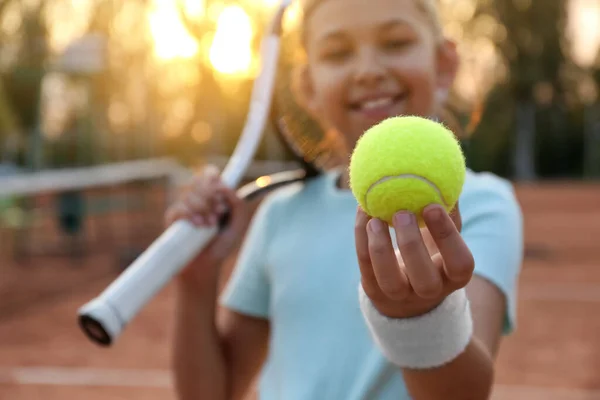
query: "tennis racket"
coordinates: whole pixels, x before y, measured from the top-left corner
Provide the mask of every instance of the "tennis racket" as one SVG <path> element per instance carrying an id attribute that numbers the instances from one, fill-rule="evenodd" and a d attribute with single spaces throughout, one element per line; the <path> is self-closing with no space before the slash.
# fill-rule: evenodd
<path id="1" fill-rule="evenodd" d="M 307 114 L 297 102 L 292 90 L 292 75 L 298 61 L 296 54 L 300 44 L 300 37 L 297 29 L 284 30 L 282 24 L 285 11 L 290 6 L 291 0 L 281 3 L 262 46 L 262 70 L 254 84 L 247 122 L 237 146 L 222 175 L 224 182 L 231 187 L 236 187 L 254 156 L 266 127 L 270 128 L 299 167 L 294 170 L 285 171 L 262 177 L 237 189 L 238 197 L 250 201 L 284 186 L 313 179 L 330 170 L 345 164 L 346 152 L 340 136 L 332 132 L 324 132 L 313 118 Z M 125 327 L 154 295 L 197 254 L 218 230 L 199 229 L 186 222 L 181 221 L 168 228 L 127 270 L 98 297 L 79 309 L 79 324 L 90 339 L 101 345 L 108 346 L 116 340 Z"/>
<path id="2" fill-rule="evenodd" d="M 173 224 L 157 239 L 114 281 L 98 296 L 78 309 L 78 324 L 90 339 L 100 345 L 109 346 L 119 337 L 127 325 L 150 300 L 179 272 L 198 254 L 217 232 L 218 228 L 198 228 L 189 222 L 182 220 Z M 247 120 L 237 145 L 222 174 L 222 181 L 229 187 L 237 187 L 252 160 L 261 141 L 262 135 L 268 123 L 272 118 L 272 99 L 280 62 L 279 56 L 283 17 L 292 0 L 283 0 L 276 12 L 261 46 L 261 70 L 253 86 Z M 284 184 L 304 179 L 307 175 L 304 169 L 271 177 L 272 184 L 265 188 L 251 185 L 241 189 L 244 197 L 253 197 Z"/>

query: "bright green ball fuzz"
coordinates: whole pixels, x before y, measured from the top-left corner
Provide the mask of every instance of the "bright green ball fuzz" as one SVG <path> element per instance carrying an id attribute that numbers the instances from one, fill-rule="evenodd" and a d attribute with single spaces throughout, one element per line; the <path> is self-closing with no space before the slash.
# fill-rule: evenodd
<path id="1" fill-rule="evenodd" d="M 385 221 L 391 225 L 393 216 L 399 211 L 410 211 L 416 215 L 420 226 L 424 225 L 421 214 L 424 207 L 432 203 L 441 204 L 449 213 L 455 206 L 461 193 L 466 173 L 465 159 L 459 143 L 452 132 L 442 124 L 425 118 L 410 116 L 388 118 L 366 131 L 358 141 L 351 157 L 349 169 L 350 188 L 361 207 L 369 216 Z"/>

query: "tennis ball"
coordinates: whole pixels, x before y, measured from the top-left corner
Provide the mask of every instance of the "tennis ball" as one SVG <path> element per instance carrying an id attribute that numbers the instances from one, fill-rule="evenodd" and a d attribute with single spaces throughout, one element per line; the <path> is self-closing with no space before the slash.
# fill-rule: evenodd
<path id="1" fill-rule="evenodd" d="M 442 124 L 428 119 L 414 116 L 390 117 L 373 126 L 360 137 L 353 151 L 349 166 L 349 184 L 353 194 L 363 210 L 372 217 L 380 219 L 391 225 L 394 214 L 401 210 L 415 213 L 420 226 L 425 226 L 421 215 L 423 208 L 432 203 L 441 204 L 449 213 L 455 206 L 461 193 L 466 173 L 465 159 L 459 143 L 451 131 Z"/>

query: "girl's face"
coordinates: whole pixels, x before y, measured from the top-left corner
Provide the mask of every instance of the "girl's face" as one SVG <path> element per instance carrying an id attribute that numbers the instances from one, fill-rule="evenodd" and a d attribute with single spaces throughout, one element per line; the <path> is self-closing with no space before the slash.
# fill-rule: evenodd
<path id="1" fill-rule="evenodd" d="M 362 133 L 375 124 L 391 116 L 408 115 L 433 116 L 439 106 L 438 94 L 448 90 L 454 78 L 457 61 L 455 49 L 451 43 L 438 40 L 431 22 L 415 0 L 323 0 L 311 13 L 306 22 L 306 47 L 308 63 L 303 82 L 303 94 L 308 107 L 327 127 L 335 129 L 344 135 L 349 148 L 353 148 Z"/>

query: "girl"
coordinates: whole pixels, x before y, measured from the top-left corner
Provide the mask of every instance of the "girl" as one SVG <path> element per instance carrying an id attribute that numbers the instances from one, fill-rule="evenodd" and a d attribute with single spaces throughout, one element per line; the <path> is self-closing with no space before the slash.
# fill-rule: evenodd
<path id="1" fill-rule="evenodd" d="M 281 189 L 264 199 L 252 221 L 232 275 L 217 307 L 218 279 L 221 264 L 241 241 L 250 212 L 234 192 L 221 185 L 215 168 L 210 167 L 197 177 L 189 190 L 167 211 L 167 223 L 184 217 L 201 226 L 214 225 L 227 206 L 232 212 L 231 223 L 177 279 L 177 313 L 174 346 L 174 365 L 177 391 L 181 399 L 242 399 L 260 370 L 259 399 L 303 400 L 402 399 L 488 399 L 493 383 L 494 360 L 502 337 L 514 329 L 517 278 L 522 259 L 522 225 L 520 209 L 510 185 L 496 176 L 469 172 L 460 200 L 460 209 L 449 215 L 436 205 L 427 206 L 422 214 L 428 226 L 420 231 L 412 214 L 399 211 L 394 220 L 393 235 L 381 221 L 367 217 L 358 207 L 347 185 L 347 171 L 342 168 L 306 183 Z M 454 44 L 443 36 L 433 0 L 307 0 L 304 5 L 303 40 L 308 62 L 298 70 L 297 95 L 302 105 L 326 128 L 342 134 L 348 149 L 352 149 L 362 132 L 386 117 L 409 114 L 430 117 L 440 115 L 459 63 Z"/>

